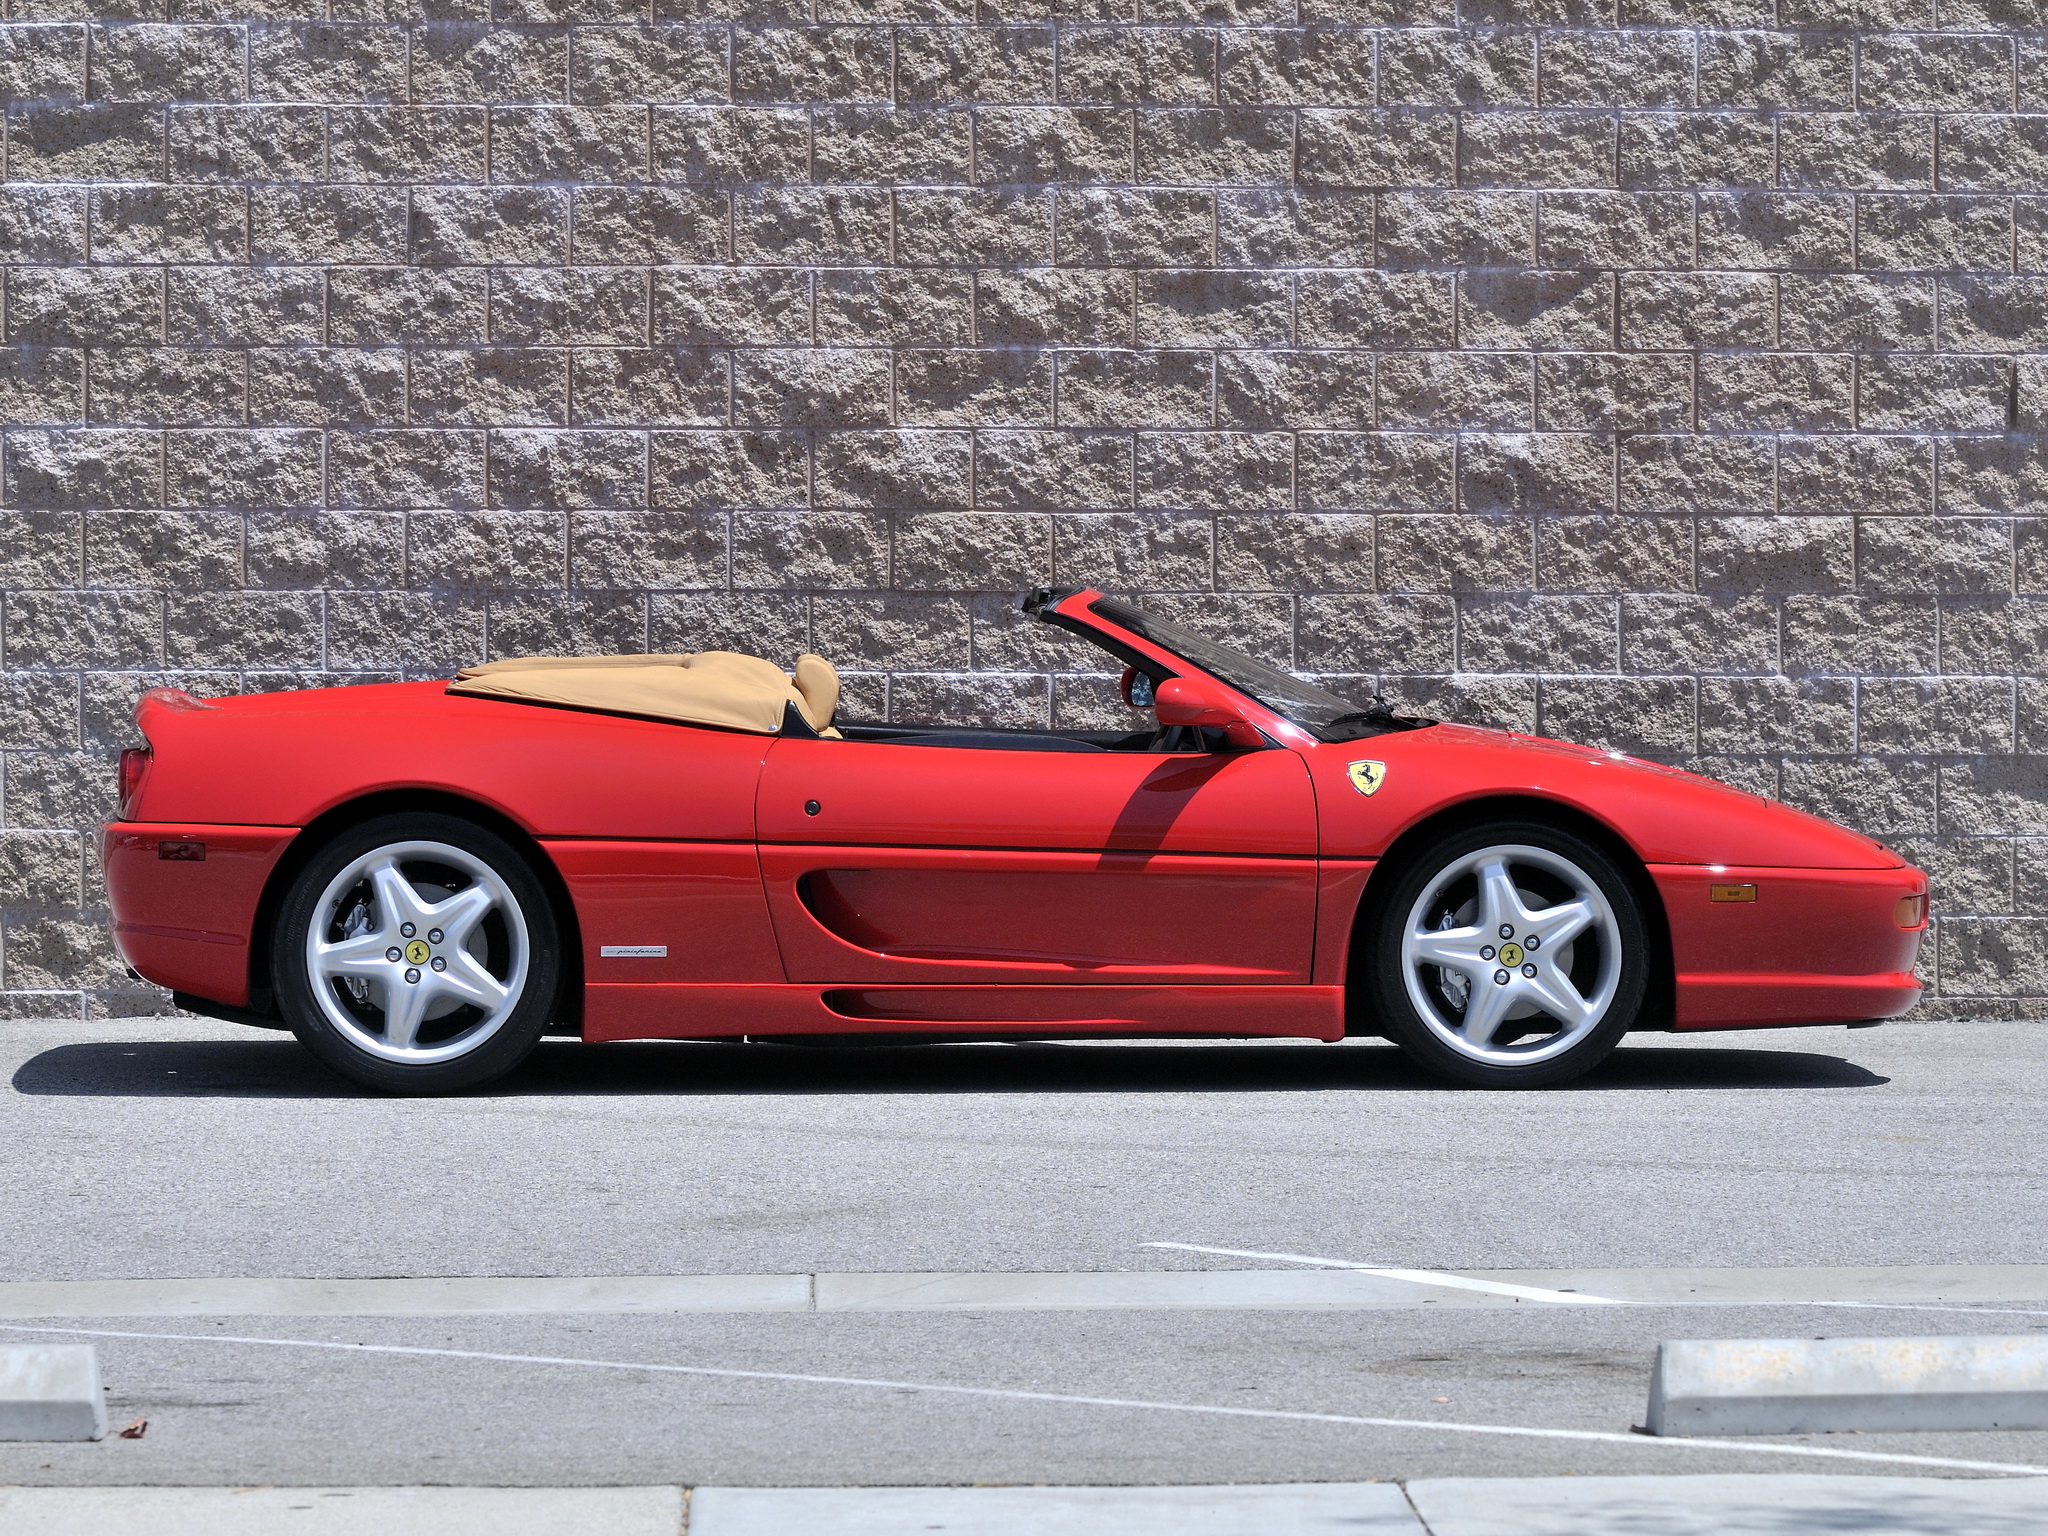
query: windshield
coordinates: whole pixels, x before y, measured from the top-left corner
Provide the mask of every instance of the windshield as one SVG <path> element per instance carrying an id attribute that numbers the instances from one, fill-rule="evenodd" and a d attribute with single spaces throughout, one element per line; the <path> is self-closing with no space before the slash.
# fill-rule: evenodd
<path id="1" fill-rule="evenodd" d="M 1327 742 L 1345 741 L 1424 723 L 1395 716 L 1380 702 L 1370 710 L 1184 628 L 1149 615 L 1113 599 L 1101 598 L 1090 604 L 1091 612 L 1184 658 Z"/>

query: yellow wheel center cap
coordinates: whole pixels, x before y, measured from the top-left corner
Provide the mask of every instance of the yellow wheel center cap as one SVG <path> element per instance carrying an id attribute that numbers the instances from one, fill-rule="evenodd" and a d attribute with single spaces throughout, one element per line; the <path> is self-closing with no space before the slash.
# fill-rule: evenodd
<path id="1" fill-rule="evenodd" d="M 431 948 L 425 941 L 416 939 L 406 945 L 404 953 L 407 963 L 416 966 L 425 964 L 431 955 Z"/>
<path id="2" fill-rule="evenodd" d="M 1520 945 L 1511 942 L 1502 945 L 1499 951 L 1499 960 L 1502 965 L 1511 968 L 1517 966 L 1523 962 L 1524 952 Z"/>

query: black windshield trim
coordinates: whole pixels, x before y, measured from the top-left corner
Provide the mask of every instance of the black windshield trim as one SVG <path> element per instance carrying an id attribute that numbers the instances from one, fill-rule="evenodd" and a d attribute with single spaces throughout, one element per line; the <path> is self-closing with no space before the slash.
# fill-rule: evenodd
<path id="1" fill-rule="evenodd" d="M 1153 617 L 1114 597 L 1099 594 L 1087 605 L 1090 614 L 1155 644 L 1197 669 L 1209 673 L 1279 717 L 1323 742 L 1343 742 L 1434 725 L 1434 720 L 1396 715 L 1375 696 L 1374 705 L 1367 708 L 1282 669 L 1271 667 L 1220 642 L 1186 631 L 1188 638 L 1225 655 L 1233 656 L 1280 682 L 1290 683 L 1347 709 L 1321 724 L 1301 714 L 1306 700 L 1297 698 L 1294 710 L 1265 697 L 1264 693 L 1213 664 L 1187 654 L 1176 641 L 1157 632 L 1159 626 L 1180 631 L 1180 626 Z M 1039 616 L 1060 623 L 1062 616 L 1046 612 Z"/>

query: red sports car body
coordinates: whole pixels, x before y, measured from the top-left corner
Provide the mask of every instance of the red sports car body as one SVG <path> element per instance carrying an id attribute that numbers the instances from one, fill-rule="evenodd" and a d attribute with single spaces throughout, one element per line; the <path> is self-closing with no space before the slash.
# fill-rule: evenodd
<path id="1" fill-rule="evenodd" d="M 1642 992 L 1626 1027 L 1714 1029 L 1885 1019 L 1912 1006 L 1927 880 L 1878 842 L 1747 792 L 1623 755 L 1514 734 L 1361 711 L 1314 730 L 1140 614 L 1086 590 L 1035 594 L 1025 607 L 1126 661 L 1126 699 L 1152 692 L 1159 733 L 1137 745 L 1098 735 L 847 726 L 843 740 L 804 729 L 773 735 L 456 693 L 429 681 L 200 700 L 159 689 L 136 712 L 148 748 L 125 761 L 122 817 L 104 830 L 104 861 L 119 950 L 135 970 L 195 1010 L 254 1023 L 294 1023 L 278 992 L 278 922 L 294 880 L 324 844 L 367 818 L 415 812 L 466 818 L 524 851 L 547 894 L 563 953 L 549 1020 L 597 1041 L 652 1037 L 1182 1035 L 1338 1037 L 1380 1027 L 1358 999 L 1376 893 L 1445 834 L 1477 824 L 1552 827 L 1614 864 L 1607 895 L 1640 909 Z M 1485 987 L 1486 961 L 1416 960 L 1427 1003 L 1455 1026 Z M 1466 885 L 1408 924 L 1418 945 L 1486 919 Z M 1638 944 L 1623 922 L 1610 948 Z"/>

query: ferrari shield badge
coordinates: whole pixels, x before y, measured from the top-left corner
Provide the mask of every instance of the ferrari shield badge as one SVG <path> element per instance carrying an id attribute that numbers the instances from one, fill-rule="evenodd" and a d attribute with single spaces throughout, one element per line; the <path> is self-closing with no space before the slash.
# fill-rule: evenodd
<path id="1" fill-rule="evenodd" d="M 1384 762 L 1373 760 L 1352 762 L 1348 767 L 1348 775 L 1353 786 L 1360 794 L 1369 797 L 1375 794 L 1385 781 L 1387 771 Z"/>

